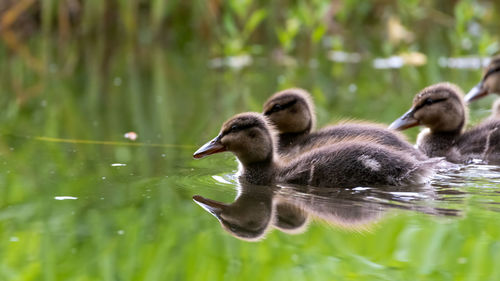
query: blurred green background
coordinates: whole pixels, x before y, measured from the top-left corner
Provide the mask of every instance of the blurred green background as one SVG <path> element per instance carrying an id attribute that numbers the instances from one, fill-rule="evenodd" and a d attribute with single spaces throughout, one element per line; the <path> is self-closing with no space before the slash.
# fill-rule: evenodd
<path id="1" fill-rule="evenodd" d="M 342 119 L 360 119 L 389 123 L 406 111 L 414 94 L 427 85 L 442 81 L 455 82 L 466 91 L 480 80 L 482 60 L 500 51 L 500 1 L 445 0 L 308 1 L 192 0 L 0 0 L 0 10 L 0 269 L 0 280 L 283 280 L 290 277 L 294 280 L 497 280 L 500 276 L 500 225 L 496 208 L 499 184 L 486 177 L 467 181 L 463 179 L 457 189 L 467 194 L 457 206 L 465 212 L 463 217 L 447 219 L 408 211 L 395 211 L 369 231 L 360 233 L 313 223 L 306 233 L 290 236 L 274 230 L 260 243 L 243 242 L 223 232 L 216 220 L 192 202 L 194 193 L 230 203 L 235 197 L 234 184 L 223 184 L 212 176 L 234 174 L 237 165 L 232 155 L 224 154 L 197 161 L 191 159 L 192 151 L 218 133 L 221 123 L 235 113 L 258 110 L 270 94 L 288 87 L 304 87 L 314 96 L 320 126 Z M 493 96 L 471 105 L 472 124 L 488 115 Z M 124 139 L 125 132 L 137 132 L 137 142 Z M 419 129 L 411 129 L 408 134 L 412 141 Z M 51 138 L 74 140 L 63 143 Z"/>

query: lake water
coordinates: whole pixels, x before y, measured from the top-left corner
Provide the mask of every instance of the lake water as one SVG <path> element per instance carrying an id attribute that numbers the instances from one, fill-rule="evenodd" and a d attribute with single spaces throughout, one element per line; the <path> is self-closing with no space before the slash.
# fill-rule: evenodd
<path id="1" fill-rule="evenodd" d="M 120 52 L 111 58 L 105 71 L 100 68 L 100 62 L 89 54 L 78 64 L 55 58 L 44 77 L 33 76 L 21 66 L 20 59 L 11 59 L 8 65 L 2 65 L 2 106 L 0 140 L 0 280 L 287 280 L 490 280 L 500 278 L 500 167 L 472 164 L 437 173 L 427 185 L 401 189 L 360 187 L 351 190 L 333 189 L 326 191 L 300 187 L 240 187 L 235 178 L 237 162 L 229 152 L 194 161 L 192 154 L 199 146 L 216 135 L 223 121 L 241 111 L 259 111 L 269 95 L 280 89 L 295 86 L 310 90 L 315 98 L 319 126 L 350 118 L 390 123 L 409 108 L 414 94 L 427 85 L 441 81 L 452 81 L 467 90 L 478 81 L 481 72 L 476 68 L 449 68 L 448 59 L 430 55 L 422 66 L 406 65 L 396 58 L 385 61 L 352 54 L 327 54 L 315 60 L 290 64 L 264 57 L 228 60 L 168 54 L 158 47 L 140 54 Z M 238 225 L 224 228 L 215 218 L 192 200 L 195 195 L 226 203 L 233 203 L 238 191 L 245 194 L 233 216 L 247 219 L 246 227 L 260 229 L 257 242 L 248 242 L 230 235 L 243 231 Z M 492 97 L 480 101 L 471 108 L 472 124 L 489 115 Z M 128 131 L 138 134 L 135 141 L 123 137 Z M 413 141 L 419 129 L 405 131 Z"/>

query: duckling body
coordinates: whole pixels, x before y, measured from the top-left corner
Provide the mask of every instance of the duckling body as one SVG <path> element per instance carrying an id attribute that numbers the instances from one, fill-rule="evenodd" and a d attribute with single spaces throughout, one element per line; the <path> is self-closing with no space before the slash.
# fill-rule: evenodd
<path id="1" fill-rule="evenodd" d="M 470 155 L 469 158 L 482 159 L 489 163 L 496 164 L 500 164 L 500 120 L 496 119 L 483 122 L 479 125 L 463 133 L 458 142 L 458 147 L 460 148 L 460 152 L 464 155 Z"/>
<path id="2" fill-rule="evenodd" d="M 363 137 L 367 137 L 380 144 L 409 153 L 416 159 L 423 160 L 428 158 L 421 153 L 405 140 L 405 137 L 400 133 L 390 130 L 379 124 L 364 122 L 359 123 L 349 122 L 343 122 L 337 125 L 329 126 L 317 131 L 312 131 L 315 123 L 314 108 L 311 97 L 304 89 L 291 88 L 277 93 L 270 97 L 264 105 L 264 113 L 276 127 L 279 132 L 278 151 L 281 154 L 294 156 L 316 147 L 341 141 L 348 138 Z"/>
<path id="3" fill-rule="evenodd" d="M 418 135 L 417 140 L 417 146 L 419 150 L 429 157 L 445 157 L 449 161 L 455 163 L 465 162 L 465 159 L 461 161 L 462 155 L 458 149 L 457 143 L 457 139 L 460 137 L 460 133 L 452 132 L 437 132 L 431 133 L 430 130 L 424 130 Z"/>
<path id="4" fill-rule="evenodd" d="M 368 142 L 348 140 L 325 146 L 307 152 L 283 166 L 279 171 L 277 178 L 279 182 L 283 182 L 300 185 L 336 187 L 347 187 L 383 185 L 392 185 L 396 186 L 417 183 L 422 183 L 422 176 L 427 174 L 426 165 L 417 162 L 402 152 L 393 150 L 379 144 Z"/>
<path id="5" fill-rule="evenodd" d="M 394 150 L 372 142 L 369 138 L 365 141 L 357 140 L 342 141 L 332 145 L 326 145 L 319 148 L 314 148 L 295 157 L 286 163 L 275 151 L 277 144 L 275 133 L 265 117 L 257 113 L 242 113 L 225 122 L 218 136 L 195 152 L 194 157 L 199 158 L 212 154 L 229 150 L 235 154 L 241 165 L 240 180 L 251 184 L 266 185 L 284 183 L 315 186 L 320 187 L 342 187 L 349 188 L 364 185 L 402 185 L 423 182 L 430 173 L 434 163 L 418 161 L 404 152 Z"/>
<path id="6" fill-rule="evenodd" d="M 490 163 L 496 163 L 500 162 L 500 120 L 491 120 L 483 123 L 469 130 L 464 132 L 464 128 L 466 123 L 467 109 L 463 100 L 461 90 L 455 85 L 447 83 L 440 83 L 424 89 L 415 96 L 412 107 L 407 113 L 391 124 L 390 128 L 402 130 L 408 128 L 419 125 L 425 126 L 428 128 L 419 134 L 417 141 L 418 148 L 429 157 L 445 157 L 448 161 L 456 163 L 465 163 L 472 159 L 481 159 Z"/>
<path id="7" fill-rule="evenodd" d="M 351 121 L 326 127 L 318 131 L 313 132 L 309 134 L 298 137 L 288 144 L 283 143 L 280 136 L 280 147 L 286 150 L 289 154 L 296 155 L 313 147 L 317 147 L 325 143 L 333 143 L 359 137 L 363 138 L 371 139 L 372 141 L 396 150 L 405 151 L 417 159 L 426 161 L 427 157 L 421 153 L 405 140 L 402 134 L 389 130 L 382 125 L 373 123 L 355 123 Z"/>

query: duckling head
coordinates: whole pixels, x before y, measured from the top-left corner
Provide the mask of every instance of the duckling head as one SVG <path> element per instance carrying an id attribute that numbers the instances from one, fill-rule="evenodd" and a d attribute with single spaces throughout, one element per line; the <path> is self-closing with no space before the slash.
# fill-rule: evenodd
<path id="1" fill-rule="evenodd" d="M 193 158 L 202 158 L 209 155 L 226 151 L 232 152 L 243 165 L 258 163 L 268 161 L 272 161 L 274 156 L 274 149 L 276 146 L 276 138 L 274 129 L 269 123 L 266 117 L 258 113 L 247 112 L 236 115 L 223 124 L 218 136 L 201 147 L 194 153 Z"/>
<path id="2" fill-rule="evenodd" d="M 427 127 L 433 132 L 452 132 L 461 131 L 465 124 L 467 114 L 462 92 L 456 85 L 449 83 L 440 83 L 428 87 L 424 89 L 415 96 L 412 108 L 402 116 L 393 122 L 389 127 L 389 129 L 401 130 L 420 125 Z"/>
<path id="3" fill-rule="evenodd" d="M 494 57 L 487 67 L 486 67 L 482 78 L 480 82 L 474 87 L 470 90 L 468 94 L 464 98 L 466 102 L 470 102 L 481 98 L 491 93 L 500 94 L 500 54 L 499 56 Z"/>
<path id="4" fill-rule="evenodd" d="M 263 114 L 268 117 L 271 123 L 275 125 L 280 134 L 287 133 L 308 133 L 315 127 L 315 119 L 314 106 L 310 94 L 305 90 L 297 88 L 290 88 L 276 93 L 265 102 L 263 108 Z"/>

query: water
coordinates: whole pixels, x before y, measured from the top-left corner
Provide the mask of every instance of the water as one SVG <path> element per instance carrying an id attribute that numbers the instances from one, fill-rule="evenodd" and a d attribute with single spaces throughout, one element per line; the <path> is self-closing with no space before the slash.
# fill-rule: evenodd
<path id="1" fill-rule="evenodd" d="M 82 60 L 82 67 L 69 76 L 57 71 L 44 77 L 39 93 L 17 92 L 7 78 L 0 78 L 9 99 L 1 97 L 5 110 L 1 117 L 0 134 L 0 257 L 0 280 L 284 280 L 428 280 L 495 280 L 500 274 L 499 167 L 473 164 L 437 173 L 428 185 L 397 190 L 377 187 L 361 187 L 350 190 L 334 189 L 327 191 L 284 186 L 267 189 L 239 186 L 235 177 L 237 163 L 229 152 L 200 160 L 192 160 L 192 153 L 202 144 L 216 135 L 223 121 L 241 111 L 260 111 L 262 104 L 270 94 L 285 87 L 298 86 L 310 90 L 315 99 L 319 124 L 323 125 L 350 118 L 390 123 L 407 109 L 415 92 L 431 83 L 446 80 L 455 81 L 466 90 L 476 84 L 480 75 L 476 69 L 450 69 L 440 66 L 439 57 L 429 57 L 423 66 L 403 65 L 397 69 L 375 68 L 372 60 L 346 52 L 343 63 L 320 58 L 312 64 L 299 61 L 290 65 L 258 57 L 243 61 L 181 56 L 153 47 L 147 54 L 112 57 L 109 72 L 100 71 L 96 60 Z M 244 229 L 230 216 L 232 228 L 225 227 L 191 199 L 195 195 L 227 203 L 234 202 L 238 192 L 245 189 L 253 190 L 233 214 L 245 218 Z M 491 97 L 471 106 L 472 124 L 486 116 Z M 407 134 L 412 141 L 419 129 L 411 129 Z M 232 234 L 245 232 L 246 240 L 235 238 Z M 132 131 L 138 138 L 124 137 Z M 25 73 L 21 82 L 31 81 Z M 13 58 L 12 65 L 21 63 Z"/>
<path id="2" fill-rule="evenodd" d="M 496 197 L 499 193 L 497 188 L 500 183 L 500 167 L 484 165 L 471 164 L 458 166 L 452 169 L 440 170 L 426 184 L 414 186 L 392 187 L 359 187 L 351 189 L 335 188 L 319 188 L 283 185 L 273 186 L 254 186 L 246 184 L 239 184 L 236 180 L 232 183 L 220 176 L 213 176 L 218 182 L 234 186 L 237 194 L 233 202 L 225 203 L 195 195 L 193 200 L 220 221 L 223 229 L 235 237 L 243 240 L 258 241 L 265 239 L 266 234 L 276 229 L 285 233 L 296 234 L 305 232 L 312 221 L 319 221 L 325 224 L 349 230 L 363 231 L 367 227 L 382 223 L 384 217 L 394 213 L 403 211 L 431 215 L 429 216 L 463 218 L 467 217 L 467 210 L 470 203 L 466 198 L 473 198 L 480 210 L 498 212 L 500 210 L 497 206 L 500 202 Z M 225 178 L 235 178 L 232 174 Z"/>

